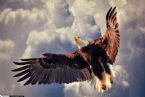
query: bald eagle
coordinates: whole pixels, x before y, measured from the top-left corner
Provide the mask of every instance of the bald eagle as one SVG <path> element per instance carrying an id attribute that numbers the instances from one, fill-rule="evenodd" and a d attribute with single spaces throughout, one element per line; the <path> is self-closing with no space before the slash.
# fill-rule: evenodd
<path id="1" fill-rule="evenodd" d="M 13 77 L 19 77 L 21 78 L 17 81 L 20 82 L 24 80 L 26 80 L 27 81 L 23 84 L 26 85 L 30 85 L 39 84 L 64 83 L 79 82 L 94 79 L 92 78 L 97 78 L 100 82 L 99 86 L 102 90 L 106 90 L 107 89 L 106 84 L 104 81 L 107 77 L 111 84 L 113 83 L 113 78 L 111 70 L 109 66 L 109 65 L 114 63 L 118 50 L 120 38 L 118 28 L 116 7 L 112 8 L 112 6 L 107 13 L 106 18 L 106 27 L 107 27 L 106 31 L 104 35 L 98 39 L 93 40 L 88 42 L 81 41 L 79 37 L 74 37 L 74 42 L 78 45 L 79 49 L 78 50 L 73 52 L 74 53 L 61 54 L 47 53 L 43 54 L 43 57 L 39 58 L 37 58 L 19 59 L 22 60 L 18 62 L 14 62 L 14 64 L 21 66 L 11 71 L 15 72 L 19 72 Z"/>
<path id="2" fill-rule="evenodd" d="M 98 89 L 98 92 L 102 92 L 106 89 L 112 88 L 111 87 L 111 86 L 113 82 L 112 80 L 112 83 L 110 77 L 115 77 L 115 71 L 112 65 L 106 64 L 110 67 L 107 67 L 111 70 L 109 71 L 113 74 L 111 76 L 109 75 L 105 72 L 104 71 L 103 78 L 104 79 L 100 80 L 96 77 L 94 75 L 94 78 L 93 78 L 89 80 L 88 79 L 89 84 L 95 88 L 96 89 Z M 90 41 L 84 40 L 79 37 L 80 36 L 74 35 L 76 36 L 73 36 L 74 43 L 76 44 L 79 49 L 88 45 Z M 102 87 L 103 87 L 105 88 L 103 89 Z M 101 85 L 105 85 L 103 86 Z M 91 69 L 91 66 L 90 67 Z"/>

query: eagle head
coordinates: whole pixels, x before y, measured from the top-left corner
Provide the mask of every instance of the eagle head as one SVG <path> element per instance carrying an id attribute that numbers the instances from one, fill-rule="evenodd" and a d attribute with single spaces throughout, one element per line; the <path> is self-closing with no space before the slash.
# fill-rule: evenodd
<path id="1" fill-rule="evenodd" d="M 73 40 L 76 45 L 77 45 L 79 49 L 87 45 L 88 45 L 88 41 L 86 40 L 81 39 L 80 37 L 75 35 L 74 37 L 73 35 Z"/>
<path id="2" fill-rule="evenodd" d="M 80 39 L 80 37 L 78 36 L 73 36 L 73 40 L 75 43 L 79 43 Z"/>

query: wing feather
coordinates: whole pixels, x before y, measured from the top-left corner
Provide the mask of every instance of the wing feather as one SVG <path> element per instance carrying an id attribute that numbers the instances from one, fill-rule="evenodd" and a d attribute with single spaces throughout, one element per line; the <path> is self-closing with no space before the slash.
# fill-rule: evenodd
<path id="1" fill-rule="evenodd" d="M 30 70 L 31 69 L 27 69 L 15 75 L 14 76 L 14 77 L 18 77 L 23 75 L 29 72 Z"/>
<path id="2" fill-rule="evenodd" d="M 21 71 L 29 68 L 29 65 L 24 66 L 16 69 L 11 70 L 14 72 Z"/>
<path id="3" fill-rule="evenodd" d="M 30 72 L 28 73 L 18 80 L 18 82 L 22 81 L 28 78 L 29 76 L 30 78 Z"/>
<path id="4" fill-rule="evenodd" d="M 114 63 L 118 50 L 120 39 L 120 35 L 118 30 L 118 26 L 117 17 L 116 7 L 113 8 L 111 7 L 108 12 L 106 16 L 106 24 L 107 28 L 106 33 L 102 36 L 104 37 L 100 38 L 102 42 L 100 43 L 104 43 L 101 45 L 103 45 L 109 58 L 109 61 L 111 64 Z"/>
<path id="5" fill-rule="evenodd" d="M 88 70 L 88 64 L 84 62 L 81 61 L 83 60 L 78 54 L 77 56 L 74 54 L 58 54 L 60 55 L 54 54 L 48 54 L 50 53 L 44 54 L 44 57 L 42 58 L 23 59 L 21 59 L 21 62 L 13 62 L 17 65 L 19 65 L 21 66 L 11 71 L 15 72 L 19 72 L 13 77 L 19 77 L 21 78 L 17 81 L 19 82 L 23 81 L 27 79 L 27 80 L 24 85 L 32 84 L 33 85 L 38 83 L 39 84 L 43 84 L 60 83 L 69 83 L 77 81 L 84 81 L 92 78 L 92 76 L 90 73 L 90 70 Z M 85 67 L 86 71 L 84 72 L 83 68 L 84 69 Z M 86 75 L 88 74 L 90 74 L 87 78 Z M 81 60 L 80 62 L 78 61 Z"/>

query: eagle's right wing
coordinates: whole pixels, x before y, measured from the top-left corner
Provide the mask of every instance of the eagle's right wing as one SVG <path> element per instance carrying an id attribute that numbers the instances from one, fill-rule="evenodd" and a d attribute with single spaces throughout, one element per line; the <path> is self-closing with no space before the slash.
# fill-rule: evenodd
<path id="1" fill-rule="evenodd" d="M 27 79 L 27 80 L 24 85 L 32 84 L 32 85 L 37 83 L 39 84 L 43 84 L 60 83 L 67 83 L 80 81 L 84 81 L 92 78 L 92 76 L 87 64 L 80 55 L 75 53 L 71 54 L 51 54 L 47 53 L 49 54 L 44 54 L 44 57 L 42 58 L 23 59 L 21 59 L 21 62 L 14 62 L 15 64 L 20 66 L 20 65 L 22 66 L 11 71 L 18 72 L 14 77 L 19 77 L 21 78 L 17 81 L 19 82 Z"/>

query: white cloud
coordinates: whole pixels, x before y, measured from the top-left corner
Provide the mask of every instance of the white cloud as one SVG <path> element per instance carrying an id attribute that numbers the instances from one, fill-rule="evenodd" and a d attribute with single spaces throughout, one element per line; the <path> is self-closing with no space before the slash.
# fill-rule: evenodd
<path id="1" fill-rule="evenodd" d="M 101 34 L 100 29 L 97 24 L 93 16 L 89 15 L 84 15 L 83 17 L 79 17 L 79 16 L 75 18 L 75 19 L 72 26 L 72 33 L 73 33 L 81 37 L 82 38 L 84 38 L 88 40 L 90 39 L 94 39 L 99 38 Z"/>
<path id="2" fill-rule="evenodd" d="M 37 53 L 37 48 L 38 50 L 40 45 L 41 47 L 41 44 L 45 44 L 48 45 L 53 41 L 56 36 L 55 35 L 53 31 L 52 33 L 47 31 L 47 30 L 43 31 L 39 31 L 41 32 L 37 31 L 33 31 L 29 33 L 28 38 L 26 43 L 27 45 L 27 47 L 23 55 L 22 56 L 22 57 L 27 58 L 32 57 L 32 55 L 36 53 L 37 57 L 39 55 L 37 54 L 41 52 L 38 52 Z M 42 49 L 46 50 L 44 46 L 43 47 Z"/>
<path id="3" fill-rule="evenodd" d="M 75 1 L 71 7 L 70 10 L 73 12 L 74 16 L 79 17 L 83 17 L 85 15 L 94 15 L 96 12 L 96 8 L 95 10 L 96 4 L 93 0 L 92 1 L 88 0 L 75 0 Z"/>
<path id="4" fill-rule="evenodd" d="M 70 97 L 94 97 L 98 96 L 96 97 L 113 97 L 117 96 L 118 91 L 119 92 L 121 92 L 123 93 L 118 96 L 121 97 L 121 95 L 127 94 L 126 93 L 126 89 L 128 89 L 129 85 L 128 80 L 127 82 L 128 78 L 128 74 L 126 70 L 120 65 L 115 65 L 113 66 L 114 68 L 116 77 L 114 79 L 114 84 L 113 84 L 111 89 L 109 90 L 107 90 L 103 93 L 105 94 L 100 95 L 96 89 L 93 88 L 95 87 L 90 86 L 90 85 L 87 81 L 78 83 L 77 82 L 69 84 L 65 84 L 65 90 L 64 88 L 65 93 L 65 97 L 69 97 L 69 95 L 71 95 Z M 128 97 L 130 96 L 125 96 Z"/>
<path id="5" fill-rule="evenodd" d="M 123 68 L 123 64 L 122 66 L 120 65 L 114 65 L 115 75 L 115 82 L 118 84 L 122 83 L 123 81 L 123 83 L 126 82 L 126 84 L 128 79 L 128 75 L 127 71 Z M 129 83 L 128 82 L 128 84 L 129 84 Z"/>
<path id="6" fill-rule="evenodd" d="M 10 85 L 0 82 L 0 95 L 13 95 L 13 93 L 15 90 L 15 85 L 14 84 L 10 84 Z"/>
<path id="7" fill-rule="evenodd" d="M 93 16 L 96 22 L 97 22 L 97 26 L 98 24 L 100 28 L 101 26 L 101 30 L 104 31 L 105 27 L 104 28 L 105 24 L 105 16 L 108 9 L 107 10 L 107 5 L 109 8 L 108 3 L 109 2 L 104 2 L 103 0 L 99 1 L 100 0 L 95 1 L 97 0 L 75 0 L 71 6 L 70 7 L 71 12 L 72 12 L 75 17 L 75 19 L 79 20 L 80 19 L 84 18 L 86 16 Z M 105 11 L 106 9 L 106 13 Z"/>
<path id="8" fill-rule="evenodd" d="M 6 61 L 10 59 L 12 54 L 14 50 L 15 44 L 13 41 L 9 40 L 0 40 L 0 61 Z"/>
<path id="9" fill-rule="evenodd" d="M 141 32 L 145 33 L 145 27 L 141 27 L 139 28 Z"/>
<path id="10" fill-rule="evenodd" d="M 51 17 L 51 19 L 53 23 L 57 28 L 69 26 L 72 24 L 74 18 L 72 14 L 69 10 L 69 6 L 65 0 L 56 0 L 58 1 L 53 0 L 50 0 L 46 2 L 45 0 L 46 6 L 45 4 L 46 9 L 50 12 L 49 14 L 50 16 L 49 21 L 50 19 Z"/>
<path id="11" fill-rule="evenodd" d="M 31 9 L 32 10 L 27 10 L 26 8 L 26 10 L 22 8 L 14 10 L 12 8 L 9 8 L 5 9 L 1 12 L 0 17 L 0 22 L 4 23 L 6 25 L 10 24 L 14 25 L 16 21 L 17 21 L 21 22 L 19 20 L 23 21 L 27 21 L 28 22 L 26 23 L 31 22 L 29 23 L 39 21 L 45 19 L 45 15 L 46 15 L 43 11 L 43 10 L 35 8 Z"/>
<path id="12" fill-rule="evenodd" d="M 109 0 L 110 5 L 112 6 L 116 6 L 123 7 L 127 4 L 127 0 Z"/>

